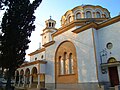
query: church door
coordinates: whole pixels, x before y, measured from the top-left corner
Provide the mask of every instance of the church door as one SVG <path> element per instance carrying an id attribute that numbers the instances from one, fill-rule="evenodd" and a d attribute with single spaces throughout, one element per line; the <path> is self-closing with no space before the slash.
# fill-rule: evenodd
<path id="1" fill-rule="evenodd" d="M 109 67 L 108 69 L 109 71 L 109 75 L 111 86 L 114 87 L 115 85 L 119 85 L 119 80 L 118 73 L 117 66 L 113 67 Z"/>

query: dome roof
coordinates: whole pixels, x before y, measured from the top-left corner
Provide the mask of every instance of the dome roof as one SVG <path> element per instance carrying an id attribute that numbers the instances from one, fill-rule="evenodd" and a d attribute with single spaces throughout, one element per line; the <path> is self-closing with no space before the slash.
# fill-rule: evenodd
<path id="1" fill-rule="evenodd" d="M 71 22 L 77 20 L 84 20 L 82 19 L 86 20 L 85 19 L 87 20 L 91 18 L 94 19 L 92 18 L 97 19 L 103 19 L 101 20 L 110 18 L 110 13 L 107 9 L 100 6 L 88 5 L 80 5 L 82 6 L 78 6 L 70 10 L 69 10 L 62 16 L 61 21 L 61 25 L 63 26 L 70 23 Z"/>

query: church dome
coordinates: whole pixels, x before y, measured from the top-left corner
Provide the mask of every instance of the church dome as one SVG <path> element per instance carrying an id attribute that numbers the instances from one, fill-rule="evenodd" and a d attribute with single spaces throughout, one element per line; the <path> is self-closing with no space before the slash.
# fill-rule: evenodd
<path id="1" fill-rule="evenodd" d="M 63 26 L 70 23 L 71 22 L 77 20 L 85 20 L 83 21 L 90 19 L 88 20 L 92 19 L 93 21 L 93 19 L 99 21 L 99 22 L 110 18 L 110 13 L 107 9 L 100 6 L 88 5 L 80 5 L 82 6 L 78 6 L 70 10 L 69 10 L 62 16 L 61 21 L 61 26 Z"/>

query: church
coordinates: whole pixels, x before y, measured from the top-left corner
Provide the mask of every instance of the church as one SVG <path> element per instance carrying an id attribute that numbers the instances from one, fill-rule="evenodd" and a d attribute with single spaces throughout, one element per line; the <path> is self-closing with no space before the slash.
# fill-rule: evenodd
<path id="1" fill-rule="evenodd" d="M 114 88 L 114 90 L 119 90 L 120 74 L 120 47 L 118 47 L 120 43 L 120 15 L 111 18 L 110 13 L 107 9 L 102 7 L 103 6 L 85 5 L 81 5 L 67 11 L 61 18 L 61 26 L 59 29 L 55 28 L 56 22 L 56 21 L 51 18 L 45 21 L 46 25 L 46 26 L 43 30 L 41 35 L 42 39 L 42 47 L 29 54 L 30 58 L 30 62 L 23 63 L 20 68 L 17 69 L 15 73 L 15 86 L 19 87 L 30 88 L 46 88 L 52 90 L 56 89 L 81 90 L 109 90 L 110 88 Z"/>

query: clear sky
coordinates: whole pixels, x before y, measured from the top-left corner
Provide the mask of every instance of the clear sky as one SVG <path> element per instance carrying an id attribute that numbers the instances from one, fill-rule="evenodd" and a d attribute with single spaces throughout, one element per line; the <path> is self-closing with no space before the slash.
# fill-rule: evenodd
<path id="1" fill-rule="evenodd" d="M 61 27 L 60 24 L 61 16 L 65 14 L 66 11 L 70 10 L 75 7 L 83 4 L 86 5 L 86 4 L 95 5 L 99 5 L 103 7 L 104 8 L 108 9 L 111 15 L 111 17 L 114 17 L 120 14 L 120 0 L 43 0 L 39 7 L 37 9 L 35 13 L 36 18 L 35 23 L 36 27 L 35 31 L 32 32 L 31 39 L 31 43 L 29 45 L 29 49 L 25 52 L 28 54 L 38 49 L 39 47 L 39 43 L 41 42 L 41 38 L 40 33 L 41 35 L 42 31 L 45 27 L 45 20 L 49 19 L 51 15 L 52 17 L 52 19 L 56 20 L 56 28 L 60 28 Z M 26 60 L 29 61 L 29 58 L 26 54 Z"/>

